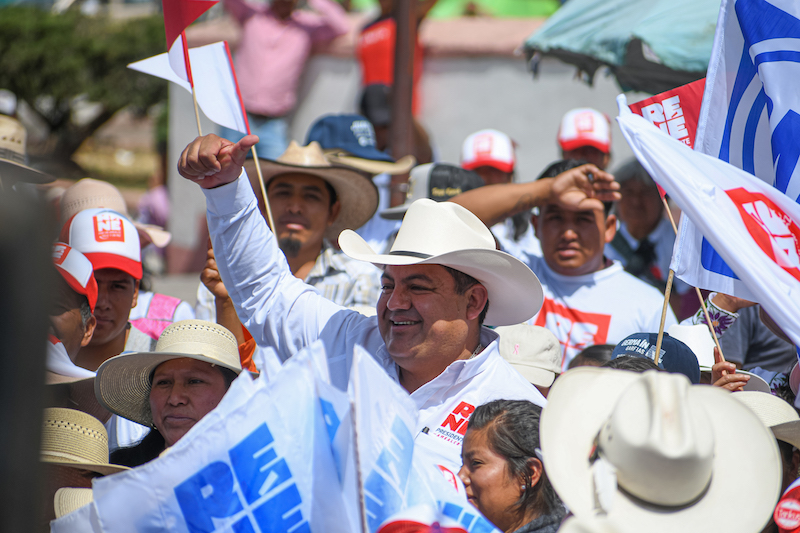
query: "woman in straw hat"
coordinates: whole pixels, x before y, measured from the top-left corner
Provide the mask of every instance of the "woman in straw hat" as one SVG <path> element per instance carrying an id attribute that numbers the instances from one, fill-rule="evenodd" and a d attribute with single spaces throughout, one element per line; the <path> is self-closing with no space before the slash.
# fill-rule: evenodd
<path id="1" fill-rule="evenodd" d="M 462 450 L 462 466 L 458 474 L 464 484 L 469 501 L 489 520 L 498 528 L 507 533 L 555 533 L 564 517 L 565 510 L 548 479 L 543 466 L 539 449 L 539 421 L 541 408 L 528 401 L 496 400 L 476 408 L 470 419 Z"/>
<path id="2" fill-rule="evenodd" d="M 115 461 L 128 466 L 138 466 L 155 458 L 168 447 L 172 446 L 192 428 L 202 417 L 215 408 L 241 370 L 236 339 L 226 328 L 213 323 L 197 320 L 185 320 L 170 325 L 160 336 L 154 352 L 138 352 L 119 355 L 104 362 L 98 370 L 95 382 L 95 393 L 99 402 L 113 413 L 153 429 L 140 443 L 132 447 L 118 450 L 112 455 Z"/>

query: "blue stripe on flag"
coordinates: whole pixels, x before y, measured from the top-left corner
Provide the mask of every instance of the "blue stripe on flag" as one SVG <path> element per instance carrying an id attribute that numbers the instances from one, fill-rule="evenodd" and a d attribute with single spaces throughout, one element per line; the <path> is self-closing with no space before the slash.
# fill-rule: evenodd
<path id="1" fill-rule="evenodd" d="M 733 271 L 718 254 L 707 240 L 703 237 L 702 241 L 701 252 L 701 264 L 705 269 L 715 273 L 736 279 L 739 279 Z"/>

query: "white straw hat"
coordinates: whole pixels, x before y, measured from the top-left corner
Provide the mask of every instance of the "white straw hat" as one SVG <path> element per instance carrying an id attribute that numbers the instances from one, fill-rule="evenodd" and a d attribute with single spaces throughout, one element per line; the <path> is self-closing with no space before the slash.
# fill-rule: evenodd
<path id="1" fill-rule="evenodd" d="M 109 464 L 108 436 L 105 428 L 101 422 L 89 414 L 77 410 L 62 408 L 45 408 L 44 413 L 42 434 L 41 461 L 50 464 L 82 469 L 106 475 L 128 470 L 125 466 Z"/>
<path id="2" fill-rule="evenodd" d="M 106 360 L 98 369 L 95 380 L 95 393 L 98 401 L 111 412 L 148 427 L 152 426 L 152 416 L 149 400 L 152 372 L 163 362 L 180 358 L 190 358 L 227 368 L 238 374 L 242 371 L 236 339 L 226 328 L 211 322 L 193 319 L 176 322 L 167 327 L 159 338 L 154 352 L 141 352 L 125 353 Z"/>
<path id="3" fill-rule="evenodd" d="M 26 149 L 27 131 L 20 121 L 0 113 L 0 179 L 6 180 L 10 183 L 17 181 L 41 184 L 54 181 L 53 177 L 32 168 L 26 165 L 27 153 Z"/>
<path id="4" fill-rule="evenodd" d="M 65 487 L 57 490 L 54 496 L 54 507 L 56 519 L 66 515 L 92 502 L 93 500 L 93 493 L 91 488 L 79 488 Z"/>
<path id="5" fill-rule="evenodd" d="M 526 321 L 539 311 L 543 300 L 543 292 L 539 280 L 529 267 L 509 254 L 496 250 L 495 240 L 488 228 L 471 212 L 459 205 L 449 202 L 438 203 L 429 199 L 419 199 L 409 207 L 390 251 L 386 254 L 377 254 L 362 237 L 350 230 L 343 231 L 339 237 L 339 244 L 343 252 L 351 258 L 379 265 L 414 265 L 429 264 L 446 266 L 470 275 L 482 283 L 488 291 L 490 304 L 485 320 L 485 324 L 496 326 L 519 324 Z"/>
<path id="6" fill-rule="evenodd" d="M 790 403 L 776 396 L 753 391 L 744 391 L 733 394 L 734 398 L 748 406 L 773 433 L 776 439 L 786 442 L 797 448 L 800 448 L 800 417 Z"/>
<path id="7" fill-rule="evenodd" d="M 718 531 L 749 533 L 760 530 L 767 522 L 780 494 L 781 463 L 775 439 L 754 413 L 721 389 L 702 385 L 692 386 L 684 375 L 649 371 L 642 374 L 610 369 L 578 368 L 561 376 L 550 391 L 547 406 L 543 411 L 540 428 L 545 471 L 564 504 L 578 517 L 605 516 L 621 533 L 646 531 L 650 533 Z M 742 513 L 719 513 L 720 508 L 748 510 Z"/>
<path id="8" fill-rule="evenodd" d="M 494 330 L 500 335 L 500 355 L 529 382 L 535 385 L 543 387 L 550 387 L 561 372 L 562 355 L 559 342 L 553 333 L 543 327 L 524 324 L 499 327 Z"/>

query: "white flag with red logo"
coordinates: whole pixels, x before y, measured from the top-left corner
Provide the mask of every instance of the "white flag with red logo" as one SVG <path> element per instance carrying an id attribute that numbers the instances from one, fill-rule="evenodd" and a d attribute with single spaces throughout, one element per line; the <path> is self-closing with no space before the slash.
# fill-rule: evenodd
<path id="1" fill-rule="evenodd" d="M 217 0 L 162 0 L 162 8 L 164 16 L 165 31 L 168 53 L 168 62 L 176 74 L 182 79 L 193 86 L 190 60 L 187 54 L 187 46 L 184 30 L 200 16 L 217 3 Z"/>
<path id="2" fill-rule="evenodd" d="M 666 191 L 741 280 L 752 294 L 795 344 L 800 344 L 800 205 L 770 185 L 750 174 L 716 158 L 695 151 L 656 128 L 643 118 L 632 113 L 625 104 L 625 97 L 621 94 L 618 98 L 620 115 L 617 119 L 623 134 L 640 162 L 650 174 Z M 679 261 L 680 248 L 676 246 L 674 261 Z"/>

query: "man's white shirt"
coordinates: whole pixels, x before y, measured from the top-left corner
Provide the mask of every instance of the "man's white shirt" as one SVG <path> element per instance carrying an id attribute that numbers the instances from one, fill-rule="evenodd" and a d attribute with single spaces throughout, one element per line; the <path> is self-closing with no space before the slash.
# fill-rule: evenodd
<path id="1" fill-rule="evenodd" d="M 222 261 L 218 261 L 219 271 L 242 321 L 259 345 L 272 346 L 283 361 L 317 339 L 322 340 L 327 354 L 332 384 L 346 390 L 355 345 L 363 346 L 374 357 L 392 379 L 399 382 L 397 368 L 387 351 L 378 329 L 377 320 L 343 308 L 323 298 L 313 288 L 294 277 L 258 210 L 250 185 L 244 173 L 235 182 L 213 189 L 203 189 L 207 200 L 209 228 L 215 250 Z M 481 332 L 481 342 L 486 348 L 473 359 L 455 361 L 441 374 L 412 393 L 411 398 L 419 409 L 420 423 L 415 441 L 435 458 L 438 464 L 456 473 L 461 465 L 460 451 L 467 420 L 476 406 L 497 399 L 525 399 L 543 407 L 546 403 L 545 397 L 500 357 L 496 333 L 484 327 Z"/>
<path id="2" fill-rule="evenodd" d="M 523 259 L 539 278 L 543 286 L 545 299 L 541 311 L 527 323 L 546 327 L 559 339 L 562 351 L 562 370 L 566 370 L 570 361 L 584 348 L 597 344 L 616 344 L 635 332 L 658 332 L 664 295 L 648 284 L 625 272 L 621 264 L 615 261 L 609 266 L 593 273 L 576 276 L 565 276 L 552 271 L 541 256 L 527 255 Z M 672 310 L 668 309 L 665 328 L 677 322 Z"/>

